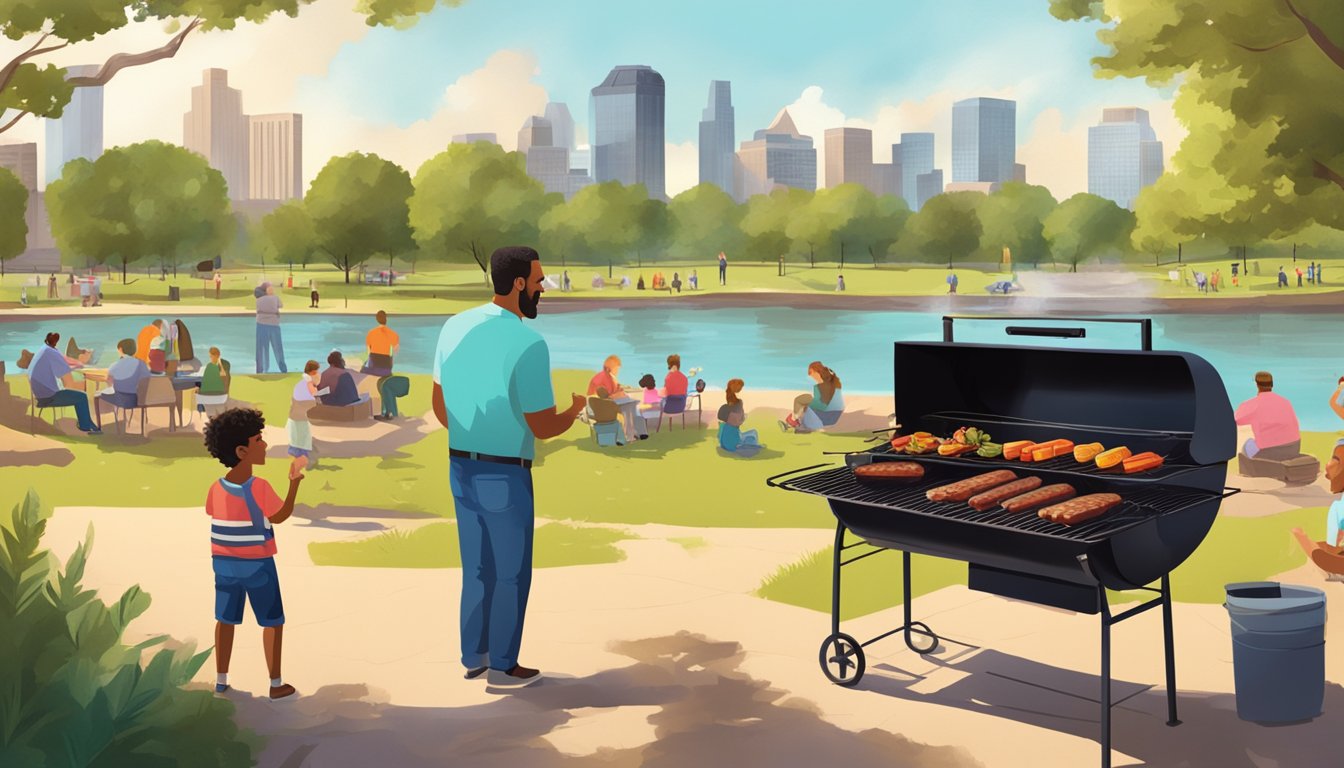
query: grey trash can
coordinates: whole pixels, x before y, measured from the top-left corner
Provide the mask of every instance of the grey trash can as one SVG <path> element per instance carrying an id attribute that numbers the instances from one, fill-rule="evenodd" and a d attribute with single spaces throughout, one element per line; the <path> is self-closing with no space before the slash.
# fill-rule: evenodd
<path id="1" fill-rule="evenodd" d="M 1280 723 L 1310 720 L 1322 714 L 1325 689 L 1325 643 L 1326 597 L 1321 589 L 1271 582 L 1247 582 L 1226 585 L 1226 606 L 1231 620 L 1237 715 L 1248 722 Z"/>
<path id="2" fill-rule="evenodd" d="M 168 291 L 168 301 L 180 301 L 180 286 L 169 286 Z"/>

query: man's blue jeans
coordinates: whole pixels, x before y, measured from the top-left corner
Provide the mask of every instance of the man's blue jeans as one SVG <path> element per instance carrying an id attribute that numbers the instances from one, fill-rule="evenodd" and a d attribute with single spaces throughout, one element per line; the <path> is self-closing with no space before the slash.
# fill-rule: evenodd
<path id="1" fill-rule="evenodd" d="M 450 456 L 450 487 L 454 498 L 462 565 L 462 589 L 460 613 L 462 664 L 470 670 L 484 666 L 507 672 L 517 665 L 531 580 L 534 521 L 534 502 L 531 470 L 521 467 Z"/>
<path id="2" fill-rule="evenodd" d="M 285 362 L 281 334 L 281 327 L 277 325 L 266 325 L 258 323 L 256 327 L 256 373 L 266 373 L 269 366 L 271 349 L 273 349 L 277 365 L 280 373 L 287 373 L 287 367 Z"/>
<path id="3" fill-rule="evenodd" d="M 96 426 L 90 416 L 89 398 L 85 393 L 63 388 L 50 397 L 37 399 L 38 405 L 45 408 L 50 407 L 73 407 L 76 412 L 79 428 L 84 431 L 94 430 Z"/>

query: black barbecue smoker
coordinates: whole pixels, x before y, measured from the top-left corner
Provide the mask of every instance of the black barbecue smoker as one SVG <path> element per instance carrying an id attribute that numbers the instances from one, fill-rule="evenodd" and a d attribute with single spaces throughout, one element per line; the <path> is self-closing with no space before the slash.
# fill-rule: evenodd
<path id="1" fill-rule="evenodd" d="M 768 478 L 769 486 L 823 496 L 837 519 L 834 551 L 831 629 L 819 652 L 823 673 L 837 685 L 852 686 L 864 676 L 866 646 L 899 632 L 916 653 L 932 653 L 940 643 L 931 627 L 913 620 L 911 602 L 911 553 L 966 561 L 970 589 L 1101 617 L 1100 734 L 1103 768 L 1111 766 L 1110 627 L 1152 608 L 1162 608 L 1169 726 L 1178 725 L 1169 573 L 1195 551 L 1214 523 L 1222 500 L 1238 490 L 1225 487 L 1227 463 L 1236 453 L 1236 426 L 1222 378 L 1207 361 L 1190 353 L 1152 350 L 1151 319 L 1063 319 L 1070 323 L 1134 323 L 1140 328 L 1141 351 L 1130 351 L 955 343 L 952 329 L 957 320 L 1007 321 L 1006 335 L 1085 339 L 1086 327 L 1016 326 L 1015 321 L 1058 321 L 1062 318 L 943 317 L 943 341 L 895 343 L 895 410 L 900 435 L 922 431 L 945 437 L 964 425 L 983 428 L 999 442 L 1060 439 L 1154 452 L 1165 458 L 1161 468 L 1135 475 L 1076 462 L 1071 454 L 1035 464 L 976 456 L 909 455 L 893 452 L 889 443 L 845 455 L 845 466 L 816 465 Z M 978 512 L 964 503 L 930 502 L 928 489 L 1005 467 L 1021 477 L 1040 476 L 1044 484 L 1069 483 L 1081 494 L 1118 493 L 1122 505 L 1097 518 L 1071 527 L 1042 519 L 1033 512 L 1012 515 L 1000 507 Z M 841 568 L 886 550 L 902 552 L 905 623 L 863 643 L 840 631 Z M 914 482 L 862 481 L 851 470 L 859 464 L 896 460 L 920 462 L 926 475 Z M 1113 614 L 1106 590 L 1143 590 L 1156 596 L 1139 605 Z M 859 540 L 846 545 L 846 531 Z"/>

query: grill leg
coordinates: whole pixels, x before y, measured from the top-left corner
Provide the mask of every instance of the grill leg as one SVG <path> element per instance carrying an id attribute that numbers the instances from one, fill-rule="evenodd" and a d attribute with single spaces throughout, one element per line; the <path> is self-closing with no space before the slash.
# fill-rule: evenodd
<path id="1" fill-rule="evenodd" d="M 1111 655 L 1110 651 L 1111 629 L 1111 615 L 1104 586 L 1098 586 L 1101 610 L 1101 667 L 1100 718 L 1101 768 L 1111 768 Z"/>
<path id="2" fill-rule="evenodd" d="M 841 574 L 845 528 L 843 524 L 838 522 L 837 526 L 834 547 L 831 632 L 833 636 L 839 633 L 841 597 Z"/>
<path id="3" fill-rule="evenodd" d="M 903 551 L 904 615 L 904 639 L 908 648 L 922 655 L 931 653 L 939 647 L 940 639 L 925 623 L 912 621 L 912 578 L 911 555 L 909 551 Z M 916 643 L 915 634 L 923 635 L 926 639 L 923 647 Z"/>
<path id="4" fill-rule="evenodd" d="M 1165 655 L 1165 665 L 1168 709 L 1169 718 L 1166 725 L 1173 727 L 1182 724 L 1177 715 L 1177 700 L 1174 655 L 1174 642 L 1172 605 L 1169 576 L 1163 575 L 1161 582 L 1161 590 Z"/>

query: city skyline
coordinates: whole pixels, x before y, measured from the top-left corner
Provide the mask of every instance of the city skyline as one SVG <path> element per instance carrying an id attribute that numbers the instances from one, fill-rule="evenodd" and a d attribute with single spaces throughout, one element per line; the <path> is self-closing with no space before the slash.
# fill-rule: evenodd
<path id="1" fill-rule="evenodd" d="M 900 133 L 932 132 L 940 136 L 935 167 L 950 169 L 950 103 L 975 95 L 1014 99 L 1019 103 L 1018 158 L 1031 168 L 1031 182 L 1045 184 L 1059 197 L 1086 190 L 1087 130 L 1105 106 L 1130 105 L 1148 109 L 1169 159 L 1184 133 L 1170 111 L 1170 91 L 1156 91 L 1141 81 L 1093 79 L 1089 58 L 1100 52 L 1090 23 L 1059 24 L 1038 1 L 1009 0 L 991 5 L 960 0 L 901 12 L 902 22 L 927 30 L 958 29 L 955 42 L 938 35 L 915 35 L 896 50 L 881 44 L 883 24 L 854 24 L 855 18 L 887 18 L 891 10 L 879 2 L 849 2 L 842 14 L 811 13 L 807 24 L 783 25 L 785 14 L 771 15 L 690 0 L 676 18 L 645 28 L 621 24 L 616 3 L 595 0 L 589 13 L 575 14 L 532 0 L 521 0 L 508 19 L 477 3 L 439 9 L 408 30 L 371 30 L 348 4 L 319 2 L 302 8 L 297 19 L 274 17 L 261 26 L 242 22 L 235 30 L 194 35 L 173 59 L 123 72 L 108 85 L 105 145 L 111 147 L 149 139 L 180 142 L 180 128 L 164 116 L 187 112 L 190 91 L 206 67 L 229 69 L 231 85 L 246 92 L 248 109 L 260 113 L 296 112 L 305 114 L 304 183 L 309 183 L 329 157 L 356 151 L 377 153 L 413 171 L 455 134 L 493 132 L 510 149 L 519 124 L 550 102 L 567 102 L 574 111 L 579 137 L 587 136 L 587 92 L 615 63 L 642 62 L 661 72 L 667 81 L 666 188 L 669 196 L 698 183 L 698 124 L 709 80 L 733 81 L 738 143 L 786 106 L 801 132 L 820 140 L 826 127 L 853 126 L 874 130 L 874 144 L 882 149 L 899 141 Z M 54 53 L 47 58 L 60 65 L 85 64 L 120 50 L 144 50 L 160 43 L 163 29 L 153 24 L 132 24 L 114 39 Z M 11 130 L 4 140 L 42 142 L 40 122 L 28 119 Z M 760 26 L 771 46 L 740 45 L 747 24 Z M 720 53 L 712 57 L 690 56 L 678 41 L 691 38 Z M 556 46 L 561 39 L 602 40 L 602 45 Z M 887 160 L 885 151 L 874 150 L 877 163 Z"/>
<path id="2" fill-rule="evenodd" d="M 1101 123 L 1089 129 L 1088 185 L 1090 193 L 1109 199 L 1122 207 L 1131 209 L 1141 189 L 1155 183 L 1164 170 L 1163 147 L 1149 121 L 1147 110 L 1132 108 L 1110 108 L 1103 110 Z"/>

